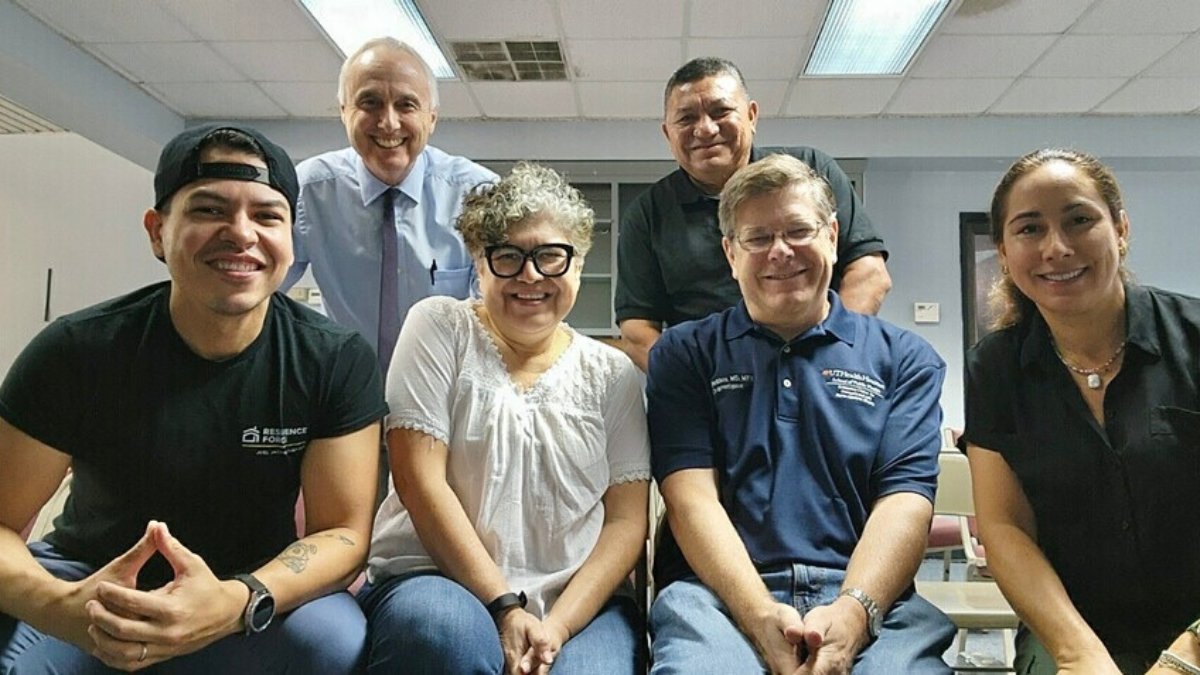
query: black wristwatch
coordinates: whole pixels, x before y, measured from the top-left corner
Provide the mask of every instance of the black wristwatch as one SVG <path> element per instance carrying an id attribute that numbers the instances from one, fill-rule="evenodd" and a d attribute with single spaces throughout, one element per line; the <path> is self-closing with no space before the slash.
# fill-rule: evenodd
<path id="1" fill-rule="evenodd" d="M 514 607 L 526 608 L 527 598 L 525 591 L 518 593 L 507 592 L 499 596 L 486 605 L 486 609 L 492 617 L 494 621 L 498 621 L 504 612 Z"/>
<path id="2" fill-rule="evenodd" d="M 250 595 L 244 613 L 245 635 L 252 635 L 261 632 L 266 629 L 273 619 L 275 614 L 275 601 L 270 591 L 256 578 L 251 574 L 238 574 L 233 578 L 249 587 Z"/>

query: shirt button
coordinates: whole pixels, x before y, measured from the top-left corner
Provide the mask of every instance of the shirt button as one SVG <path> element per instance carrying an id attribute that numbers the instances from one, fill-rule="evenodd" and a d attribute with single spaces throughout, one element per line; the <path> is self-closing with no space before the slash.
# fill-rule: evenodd
<path id="1" fill-rule="evenodd" d="M 787 354 L 791 352 L 791 348 L 790 345 L 785 345 L 782 349 L 783 353 Z"/>
<path id="2" fill-rule="evenodd" d="M 1129 531 L 1131 528 L 1131 521 L 1127 519 L 1122 521 L 1121 528 L 1125 531 Z"/>
<path id="3" fill-rule="evenodd" d="M 790 379 L 786 378 L 784 379 L 783 379 L 782 383 L 785 388 L 791 388 L 792 386 L 792 382 Z"/>

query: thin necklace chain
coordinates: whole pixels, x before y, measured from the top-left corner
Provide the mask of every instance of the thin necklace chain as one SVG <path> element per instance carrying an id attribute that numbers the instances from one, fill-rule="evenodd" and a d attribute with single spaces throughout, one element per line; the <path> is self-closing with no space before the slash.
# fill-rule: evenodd
<path id="1" fill-rule="evenodd" d="M 1073 372 L 1082 375 L 1101 375 L 1107 373 L 1123 352 L 1127 344 L 1127 340 L 1123 340 L 1116 350 L 1106 362 L 1100 366 L 1092 368 L 1081 368 L 1073 364 L 1066 359 L 1059 350 L 1056 343 L 1052 340 L 1052 347 L 1060 362 Z"/>

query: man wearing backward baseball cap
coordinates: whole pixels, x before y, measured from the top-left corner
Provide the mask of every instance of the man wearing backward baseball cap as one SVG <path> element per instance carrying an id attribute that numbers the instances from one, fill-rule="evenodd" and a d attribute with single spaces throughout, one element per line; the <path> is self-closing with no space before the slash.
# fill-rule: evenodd
<path id="1" fill-rule="evenodd" d="M 387 410 L 373 350 L 364 339 L 276 293 L 292 261 L 291 231 L 299 185 L 287 152 L 248 127 L 211 125 L 186 129 L 163 148 L 155 178 L 156 205 L 143 216 L 152 251 L 167 267 L 171 279 L 57 319 L 27 345 L 0 386 L 0 672 L 108 672 L 110 668 L 178 673 L 255 672 L 348 673 L 360 665 L 366 622 L 346 588 L 360 570 L 368 551 L 381 419 Z M 71 469 L 72 491 L 51 535 L 27 546 L 18 535 Z M 298 540 L 293 510 L 303 487 L 307 531 Z"/>

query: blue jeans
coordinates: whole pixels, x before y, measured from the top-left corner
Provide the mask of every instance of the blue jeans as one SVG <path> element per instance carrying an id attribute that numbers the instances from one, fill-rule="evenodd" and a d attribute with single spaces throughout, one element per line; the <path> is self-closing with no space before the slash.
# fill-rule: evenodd
<path id="1" fill-rule="evenodd" d="M 277 617 L 263 632 L 253 636 L 238 634 L 225 637 L 196 652 L 160 663 L 142 672 L 173 674 L 250 673 L 326 674 L 358 672 L 365 649 L 366 619 L 351 595 L 341 592 L 319 598 Z M 0 613 L 0 675 L 37 673 L 79 675 L 117 672 L 72 644 L 48 635 Z M 31 554 L 45 569 L 58 578 L 72 581 L 82 579 L 95 571 L 87 564 L 66 559 L 47 543 L 36 542 L 29 545 Z"/>
<path id="2" fill-rule="evenodd" d="M 652 637 L 652 675 L 662 675 L 708 673 L 762 675 L 764 666 L 756 650 L 732 619 L 727 608 L 713 592 L 693 576 L 669 584 L 659 594 L 650 611 L 650 629 Z M 882 634 L 858 654 L 853 667 L 855 675 L 950 674 L 950 669 L 941 658 L 956 634 L 955 626 L 934 606 L 910 591 L 897 600 L 887 613 Z M 779 602 L 792 605 L 803 616 L 814 607 L 832 603 L 840 592 L 845 571 L 795 564 L 783 570 L 761 575 L 768 589 Z"/>
<path id="3" fill-rule="evenodd" d="M 359 592 L 359 599 L 368 618 L 368 673 L 405 673 L 469 675 L 479 674 L 496 675 L 504 671 L 504 659 L 495 624 L 481 602 L 463 586 L 443 576 L 431 572 L 399 576 L 366 586 Z M 614 595 L 588 625 L 564 644 L 550 671 L 556 675 L 596 674 L 601 675 L 632 675 L 638 670 L 637 649 L 639 636 L 635 602 L 630 598 Z"/>

